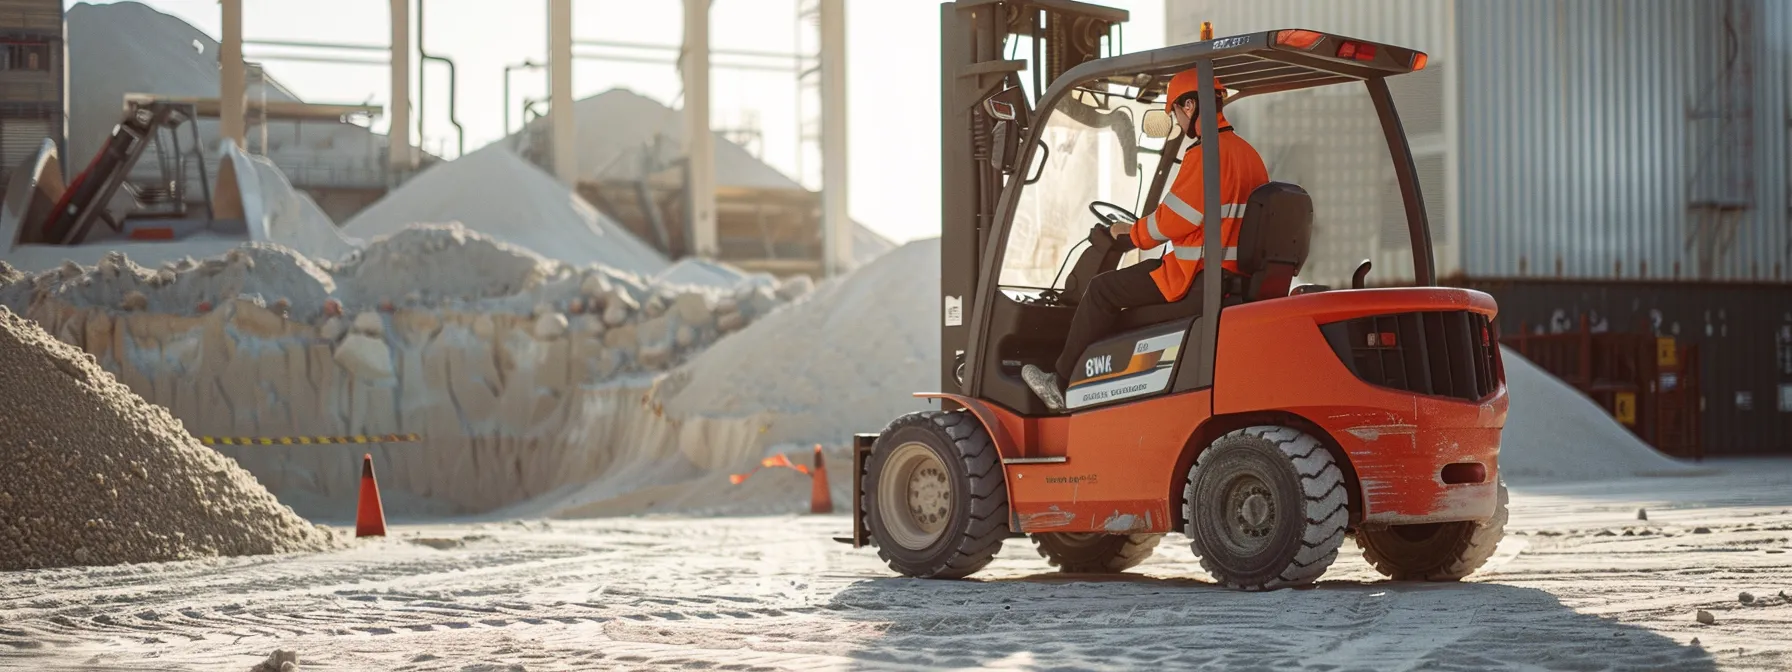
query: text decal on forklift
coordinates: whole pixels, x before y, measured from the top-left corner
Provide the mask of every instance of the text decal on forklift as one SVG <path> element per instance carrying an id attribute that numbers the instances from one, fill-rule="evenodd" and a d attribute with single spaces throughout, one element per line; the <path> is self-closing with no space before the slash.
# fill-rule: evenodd
<path id="1" fill-rule="evenodd" d="M 1066 402 L 1069 408 L 1078 408 L 1157 393 L 1168 389 L 1185 330 L 1179 325 L 1171 331 L 1111 340 L 1096 344 L 1084 353 L 1082 365 L 1069 386 Z"/>

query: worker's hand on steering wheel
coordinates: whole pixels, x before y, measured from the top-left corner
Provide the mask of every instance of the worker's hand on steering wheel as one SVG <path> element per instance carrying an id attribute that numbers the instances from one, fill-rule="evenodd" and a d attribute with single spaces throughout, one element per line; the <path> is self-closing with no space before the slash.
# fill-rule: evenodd
<path id="1" fill-rule="evenodd" d="M 1122 207 L 1114 204 L 1101 201 L 1095 201 L 1090 204 L 1089 208 L 1098 220 L 1107 225 L 1109 232 L 1117 239 L 1123 239 L 1128 237 L 1132 228 L 1138 217 Z"/>

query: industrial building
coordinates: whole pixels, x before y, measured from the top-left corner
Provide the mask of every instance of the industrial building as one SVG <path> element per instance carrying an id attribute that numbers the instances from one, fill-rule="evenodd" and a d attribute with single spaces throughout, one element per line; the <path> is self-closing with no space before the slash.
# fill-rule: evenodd
<path id="1" fill-rule="evenodd" d="M 1666 2 L 1540 2 L 1267 0 L 1250 3 L 1176 0 L 1165 4 L 1169 42 L 1194 41 L 1204 20 L 1220 35 L 1304 27 L 1426 50 L 1426 70 L 1389 82 L 1414 149 L 1441 278 L 1491 292 L 1501 304 L 1500 328 L 1510 345 L 1524 333 L 1529 356 L 1607 406 L 1618 419 L 1662 450 L 1690 456 L 1792 451 L 1792 135 L 1792 4 L 1760 0 L 1677 0 Z M 1373 284 L 1409 283 L 1411 267 L 1391 171 L 1366 96 L 1351 87 L 1331 87 L 1304 95 L 1238 101 L 1226 113 L 1264 156 L 1274 178 L 1304 184 L 1315 197 L 1314 253 L 1302 279 L 1341 285 L 1359 260 L 1374 260 Z"/>
<path id="2" fill-rule="evenodd" d="M 63 149 L 66 136 L 67 112 L 67 67 L 62 4 L 59 0 L 0 0 L 0 43 L 4 43 L 4 51 L 0 51 L 0 198 L 4 193 L 14 168 L 37 152 L 44 139 L 49 138 Z"/>

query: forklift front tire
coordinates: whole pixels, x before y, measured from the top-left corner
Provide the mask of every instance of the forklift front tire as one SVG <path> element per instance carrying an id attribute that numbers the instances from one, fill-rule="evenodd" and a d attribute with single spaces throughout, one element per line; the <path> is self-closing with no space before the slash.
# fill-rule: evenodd
<path id="1" fill-rule="evenodd" d="M 987 566 L 1009 534 L 1009 512 L 1003 472 L 994 443 L 976 418 L 962 411 L 929 411 L 906 414 L 890 424 L 878 438 L 867 466 L 861 504 L 880 557 L 898 574 L 922 578 L 963 578 Z"/>

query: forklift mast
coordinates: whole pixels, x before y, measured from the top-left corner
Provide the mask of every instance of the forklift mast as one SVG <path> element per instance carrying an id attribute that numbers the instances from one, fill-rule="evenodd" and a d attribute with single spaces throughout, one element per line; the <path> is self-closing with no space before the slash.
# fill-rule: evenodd
<path id="1" fill-rule="evenodd" d="M 1037 98 L 1058 77 L 1079 64 L 1120 53 L 1123 41 L 1117 28 L 1129 19 L 1128 11 L 1068 0 L 956 0 L 943 3 L 941 20 L 942 190 L 941 283 L 943 324 L 941 334 L 941 390 L 964 391 L 963 365 L 970 335 L 969 320 L 979 281 L 979 266 L 1006 179 L 1011 176 Z M 1010 40 L 1028 37 L 1027 49 L 1010 48 Z M 1031 77 L 1030 97 L 1022 77 Z"/>

